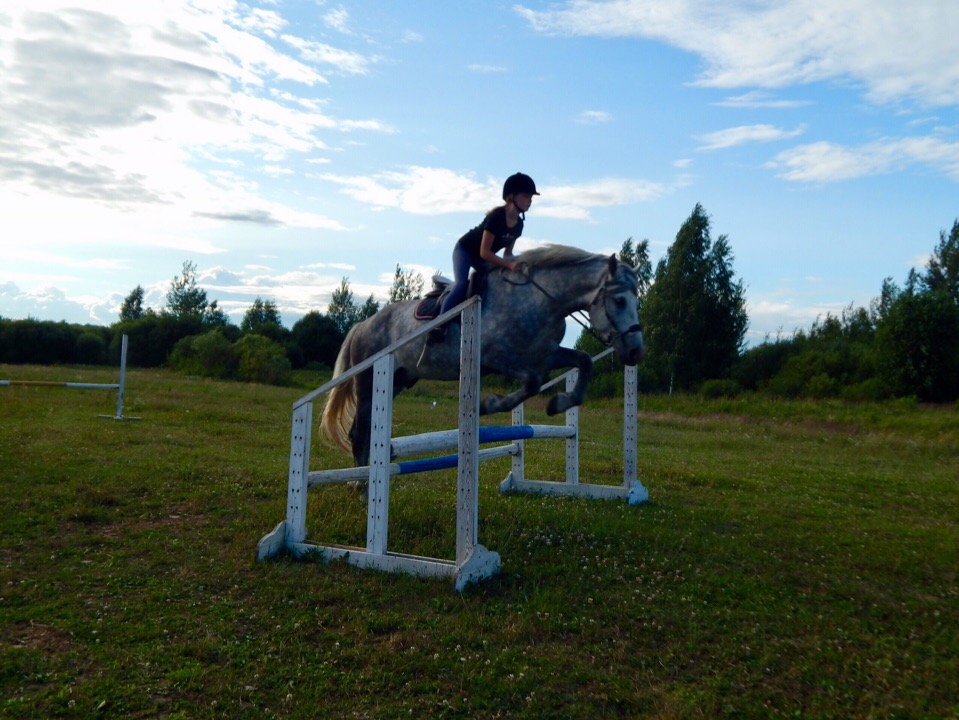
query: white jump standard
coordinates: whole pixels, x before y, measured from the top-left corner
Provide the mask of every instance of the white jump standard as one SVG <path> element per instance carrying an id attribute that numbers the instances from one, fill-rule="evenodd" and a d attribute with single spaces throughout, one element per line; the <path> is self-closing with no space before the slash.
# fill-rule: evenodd
<path id="1" fill-rule="evenodd" d="M 365 360 L 294 403 L 288 490 L 287 518 L 257 544 L 257 560 L 267 559 L 285 549 L 297 556 L 314 553 L 326 560 L 341 559 L 354 566 L 433 577 L 452 577 L 459 592 L 468 584 L 492 576 L 499 571 L 500 557 L 478 543 L 478 506 L 480 338 L 478 298 L 473 298 L 426 324 L 416 332 Z M 459 428 L 456 437 L 458 469 L 456 559 L 447 560 L 388 552 L 388 510 L 392 452 L 391 434 L 394 365 L 393 354 L 400 346 L 423 338 L 430 330 L 457 316 L 461 317 Z M 359 477 L 368 477 L 368 512 L 366 549 L 308 543 L 305 523 L 307 491 L 310 484 L 309 455 L 312 420 L 312 400 L 357 373 L 367 370 L 372 366 L 374 374 L 371 431 L 370 464 Z M 319 473 L 313 475 L 313 485 L 357 479 L 344 475 L 324 477 Z"/>
<path id="2" fill-rule="evenodd" d="M 612 486 L 593 484 L 579 484 L 579 406 L 574 406 L 566 411 L 566 452 L 566 479 L 564 483 L 530 480 L 525 477 L 524 456 L 524 444 L 522 440 L 517 443 L 519 451 L 513 455 L 511 471 L 500 485 L 500 492 L 531 492 L 540 494 L 577 496 L 598 499 L 624 499 L 632 506 L 649 500 L 649 492 L 637 478 L 636 454 L 637 436 L 637 370 L 635 366 L 625 366 L 624 373 L 623 486 Z M 545 384 L 542 389 L 546 389 L 565 379 L 567 391 L 576 384 L 578 370 L 573 369 Z M 519 404 L 512 412 L 513 426 L 522 426 L 524 418 L 524 404 Z M 611 353 L 611 348 L 593 357 L 594 362 Z"/>
<path id="3" fill-rule="evenodd" d="M 566 412 L 566 425 L 524 425 L 522 404 L 514 410 L 512 426 L 479 426 L 480 382 L 480 301 L 475 297 L 423 326 L 418 331 L 363 361 L 293 404 L 287 518 L 257 543 L 256 560 L 264 560 L 286 550 L 298 557 L 314 552 L 326 561 L 339 559 L 358 567 L 433 577 L 452 577 L 457 591 L 462 591 L 466 585 L 497 574 L 501 557 L 478 543 L 478 492 L 479 462 L 512 455 L 512 470 L 500 486 L 501 491 L 525 491 L 609 499 L 626 499 L 633 505 L 649 498 L 645 488 L 636 480 L 636 368 L 628 368 L 624 430 L 624 486 L 580 485 L 578 475 L 578 410 L 574 407 Z M 462 319 L 458 429 L 391 438 L 394 365 L 393 353 L 458 314 Z M 455 467 L 457 471 L 457 511 L 456 556 L 453 561 L 389 552 L 387 534 L 390 478 L 394 476 Z M 372 367 L 374 376 L 369 466 L 309 471 L 313 399 L 356 374 Z M 368 480 L 367 542 L 365 548 L 317 544 L 306 541 L 307 490 L 313 486 Z M 566 439 L 567 482 L 557 483 L 527 480 L 524 475 L 524 442 L 531 439 Z M 457 454 L 405 461 L 401 458 L 455 449 Z M 576 380 L 575 369 L 545 387 L 565 378 L 569 389 Z M 505 443 L 480 450 L 480 444 Z"/>
<path id="4" fill-rule="evenodd" d="M 119 377 L 117 383 L 95 383 L 28 380 L 0 380 L 0 387 L 15 386 L 29 386 L 58 387 L 76 389 L 117 389 L 117 396 L 116 411 L 114 415 L 98 415 L 98 417 L 112 419 L 120 421 L 127 420 L 141 420 L 137 417 L 123 417 L 123 405 L 125 394 L 126 363 L 128 344 L 128 335 L 122 335 Z"/>

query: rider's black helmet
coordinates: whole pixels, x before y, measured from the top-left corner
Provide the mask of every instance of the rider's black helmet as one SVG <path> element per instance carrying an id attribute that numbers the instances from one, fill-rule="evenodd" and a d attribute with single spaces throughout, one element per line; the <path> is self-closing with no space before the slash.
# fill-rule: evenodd
<path id="1" fill-rule="evenodd" d="M 520 194 L 539 195 L 536 189 L 535 183 L 531 177 L 522 173 L 515 173 L 507 178 L 504 184 L 502 196 L 505 201 L 508 196 L 515 194 Z"/>

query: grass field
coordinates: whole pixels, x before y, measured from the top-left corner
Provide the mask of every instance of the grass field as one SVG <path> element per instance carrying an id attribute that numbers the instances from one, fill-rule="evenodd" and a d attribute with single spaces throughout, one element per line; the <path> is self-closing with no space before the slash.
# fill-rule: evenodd
<path id="1" fill-rule="evenodd" d="M 479 540 L 504 559 L 501 575 L 458 596 L 450 584 L 323 564 L 252 560 L 256 541 L 284 518 L 291 403 L 324 379 L 298 375 L 299 388 L 283 388 L 215 382 L 135 369 L 128 373 L 126 415 L 143 417 L 138 423 L 99 419 L 116 407 L 112 391 L 19 387 L 0 390 L 0 718 L 959 718 L 959 409 L 902 402 L 886 405 L 640 397 L 639 469 L 652 501 L 644 505 L 497 494 L 509 460 L 482 465 Z M 396 479 L 391 492 L 390 549 L 448 559 L 454 556 L 455 470 Z M 620 482 L 621 417 L 617 402 L 600 401 L 582 408 L 581 479 L 610 485 Z M 365 501 L 344 486 L 312 492 L 307 526 L 314 541 L 365 544 Z M 394 435 L 454 427 L 455 386 L 428 383 L 400 396 L 394 414 Z M 115 382 L 115 370 L 0 366 L 0 377 Z M 562 444 L 528 444 L 527 475 L 540 479 L 563 480 Z M 342 453 L 314 441 L 313 468 L 348 465 Z M 533 403 L 526 420 L 542 422 L 542 403 Z"/>

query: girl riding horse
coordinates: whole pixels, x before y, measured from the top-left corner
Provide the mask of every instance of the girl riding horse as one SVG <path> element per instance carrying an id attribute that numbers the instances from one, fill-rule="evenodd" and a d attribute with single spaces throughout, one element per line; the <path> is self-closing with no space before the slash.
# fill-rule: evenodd
<path id="1" fill-rule="evenodd" d="M 489 211 L 481 223 L 463 235 L 455 245 L 453 253 L 454 280 L 441 306 L 440 313 L 446 312 L 463 301 L 467 292 L 470 270 L 485 271 L 492 265 L 515 271 L 520 269 L 519 263 L 513 259 L 513 248 L 516 241 L 523 233 L 525 212 L 529 210 L 534 195 L 539 195 L 532 177 L 517 172 L 505 180 L 502 193 L 504 204 Z M 445 339 L 446 325 L 433 330 L 430 336 L 430 342 L 439 342 Z M 504 257 L 500 258 L 497 253 L 504 249 Z"/>

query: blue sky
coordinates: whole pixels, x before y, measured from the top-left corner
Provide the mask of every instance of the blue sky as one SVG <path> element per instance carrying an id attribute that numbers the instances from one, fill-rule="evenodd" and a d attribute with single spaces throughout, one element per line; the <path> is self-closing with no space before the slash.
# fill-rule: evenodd
<path id="1" fill-rule="evenodd" d="M 901 284 L 910 267 L 923 267 L 940 234 L 959 216 L 959 3 L 936 0 L 700 0 L 524 2 L 469 1 L 309 2 L 9 0 L 0 7 L 0 209 L 4 219 L 0 287 L 0 317 L 112 324 L 124 297 L 139 284 L 157 310 L 185 260 L 197 264 L 199 285 L 238 323 L 256 297 L 275 301 L 288 328 L 310 309 L 323 311 L 345 275 L 358 301 L 386 298 L 396 268 L 450 274 L 453 242 L 498 202 L 502 181 L 515 170 L 529 173 L 540 188 L 519 247 L 552 241 L 612 253 L 628 238 L 649 239 L 653 262 L 661 258 L 698 201 L 711 217 L 713 238 L 728 234 L 736 275 L 746 285 L 750 343 L 805 327 L 852 304 L 866 307 L 888 275 Z"/>

